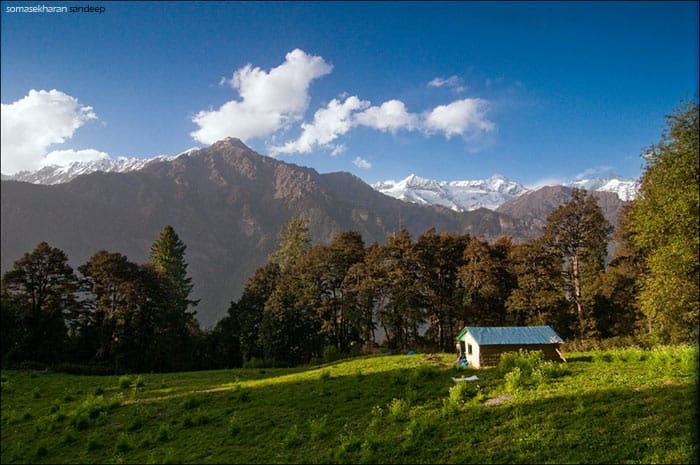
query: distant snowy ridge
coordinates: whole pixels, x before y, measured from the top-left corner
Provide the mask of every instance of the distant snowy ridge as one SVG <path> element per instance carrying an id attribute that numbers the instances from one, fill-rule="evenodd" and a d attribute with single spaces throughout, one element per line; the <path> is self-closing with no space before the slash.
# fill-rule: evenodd
<path id="1" fill-rule="evenodd" d="M 496 174 L 484 180 L 446 181 L 438 181 L 422 178 L 412 174 L 401 181 L 381 181 L 372 185 L 374 189 L 386 195 L 409 202 L 425 205 L 440 205 L 456 211 L 470 211 L 482 208 L 494 210 L 507 201 L 528 191 L 522 184 L 508 179 L 501 175 Z M 616 193 L 621 200 L 628 201 L 636 197 L 638 190 L 638 181 L 614 177 L 577 180 L 564 184 L 565 186 L 582 188 L 591 191 L 602 191 Z"/>
<path id="2" fill-rule="evenodd" d="M 616 193 L 621 200 L 626 201 L 634 200 L 637 196 L 639 188 L 639 182 L 635 180 L 624 179 L 617 177 L 609 177 L 607 178 L 600 178 L 577 180 L 567 184 L 570 187 L 576 187 L 585 189 L 591 191 L 600 191 Z"/>
<path id="3" fill-rule="evenodd" d="M 501 175 L 496 174 L 485 180 L 439 181 L 421 178 L 413 174 L 401 181 L 384 181 L 371 185 L 374 189 L 382 193 L 401 200 L 424 205 L 440 205 L 456 211 L 469 211 L 481 208 L 494 209 L 508 200 L 525 192 L 526 187 Z"/>
<path id="4" fill-rule="evenodd" d="M 104 158 L 96 160 L 86 161 L 76 161 L 63 165 L 50 165 L 33 172 L 27 171 L 23 171 L 10 175 L 2 175 L 2 180 L 10 180 L 49 185 L 66 183 L 80 175 L 95 172 L 112 172 L 119 173 L 139 170 L 153 163 L 163 161 L 170 161 L 182 155 L 188 155 L 200 148 L 191 148 L 174 156 L 162 155 L 146 159 L 122 157 L 113 158 Z"/>

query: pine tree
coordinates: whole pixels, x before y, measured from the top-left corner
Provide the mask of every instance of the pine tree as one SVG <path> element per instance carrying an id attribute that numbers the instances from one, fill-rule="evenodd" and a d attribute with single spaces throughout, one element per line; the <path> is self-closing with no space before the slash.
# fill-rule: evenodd
<path id="1" fill-rule="evenodd" d="M 270 257 L 271 260 L 279 265 L 282 271 L 284 271 L 296 262 L 310 249 L 311 243 L 308 227 L 308 220 L 301 218 L 292 218 L 283 226 L 278 235 L 278 248 Z"/>
<path id="2" fill-rule="evenodd" d="M 189 298 L 193 288 L 192 279 L 187 276 L 187 263 L 184 258 L 186 246 L 180 239 L 171 226 L 167 224 L 161 233 L 157 241 L 152 244 L 149 258 L 155 269 L 164 279 L 168 299 L 178 315 L 183 319 L 182 323 L 186 324 L 193 320 L 195 312 L 188 312 L 188 308 L 198 304 L 198 300 L 193 300 Z"/>

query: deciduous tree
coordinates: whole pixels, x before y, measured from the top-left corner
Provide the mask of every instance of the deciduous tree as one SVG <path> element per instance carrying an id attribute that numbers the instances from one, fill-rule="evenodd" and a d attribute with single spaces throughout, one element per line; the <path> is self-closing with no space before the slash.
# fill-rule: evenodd
<path id="1" fill-rule="evenodd" d="M 612 230 L 594 196 L 581 189 L 573 188 L 570 201 L 558 208 L 548 216 L 543 235 L 546 244 L 553 252 L 564 259 L 564 270 L 569 279 L 570 293 L 578 320 L 578 335 L 583 337 L 595 329 L 591 319 L 591 308 L 583 301 L 593 296 L 583 296 L 582 289 L 604 268 L 607 251 L 608 238 Z"/>
<path id="2" fill-rule="evenodd" d="M 645 272 L 642 277 L 639 299 L 640 309 L 647 318 L 648 330 L 664 342 L 697 341 L 699 320 L 699 284 L 700 280 L 699 249 L 699 195 L 700 178 L 698 104 L 692 100 L 680 105 L 672 114 L 667 116 L 667 122 L 659 143 L 651 146 L 644 155 L 646 167 L 642 176 L 639 197 L 634 201 L 629 213 L 628 224 L 632 241 L 641 251 L 644 257 Z"/>
<path id="3" fill-rule="evenodd" d="M 20 326 L 15 333 L 17 345 L 17 360 L 56 361 L 62 357 L 67 335 L 65 317 L 76 308 L 76 292 L 78 288 L 78 281 L 63 250 L 49 246 L 46 242 L 41 242 L 31 253 L 27 253 L 14 263 L 13 269 L 3 275 L 3 302 L 4 312 L 14 315 L 14 319 Z"/>

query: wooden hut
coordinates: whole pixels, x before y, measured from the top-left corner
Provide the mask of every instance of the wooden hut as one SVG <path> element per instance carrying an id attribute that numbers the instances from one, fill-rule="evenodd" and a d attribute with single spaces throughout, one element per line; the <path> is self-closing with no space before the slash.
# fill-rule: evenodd
<path id="1" fill-rule="evenodd" d="M 457 348 L 460 354 L 465 357 L 470 366 L 477 368 L 484 366 L 493 366 L 498 364 L 502 353 L 509 352 L 516 352 L 521 349 L 530 351 L 539 350 L 543 352 L 545 360 L 565 360 L 559 349 L 563 341 L 550 326 L 498 327 L 480 327 L 466 326 L 457 337 Z"/>

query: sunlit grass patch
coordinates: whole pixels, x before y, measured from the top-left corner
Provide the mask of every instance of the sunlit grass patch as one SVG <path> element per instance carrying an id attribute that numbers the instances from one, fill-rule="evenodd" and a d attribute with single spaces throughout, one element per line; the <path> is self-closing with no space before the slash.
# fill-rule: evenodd
<path id="1" fill-rule="evenodd" d="M 127 463 L 235 463 L 470 463 L 552 462 L 552 457 L 564 463 L 635 462 L 694 462 L 696 446 L 695 421 L 697 390 L 697 350 L 690 347 L 672 347 L 653 350 L 634 348 L 566 355 L 570 363 L 553 364 L 532 358 L 528 368 L 518 359 L 501 372 L 498 367 L 478 370 L 453 367 L 453 354 L 357 357 L 309 367 L 224 370 L 205 372 L 130 375 L 130 386 L 122 390 L 118 376 L 79 376 L 50 373 L 31 376 L 28 372 L 3 371 L 4 384 L 13 388 L 2 397 L 2 463 L 100 463 L 120 461 Z M 521 370 L 516 389 L 509 393 L 508 374 Z M 454 382 L 452 378 L 477 375 L 476 382 Z M 509 394 L 508 400 L 490 403 Z"/>

